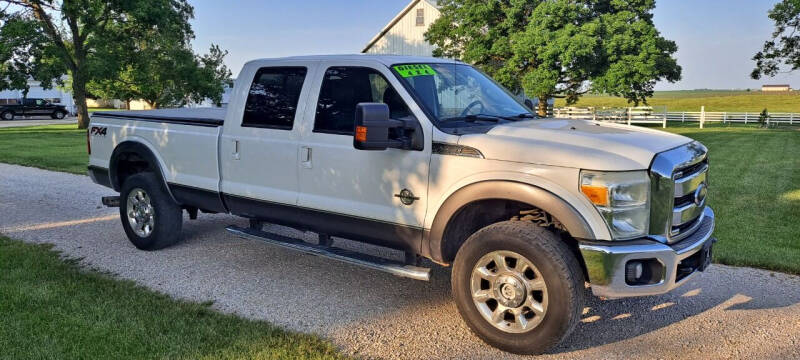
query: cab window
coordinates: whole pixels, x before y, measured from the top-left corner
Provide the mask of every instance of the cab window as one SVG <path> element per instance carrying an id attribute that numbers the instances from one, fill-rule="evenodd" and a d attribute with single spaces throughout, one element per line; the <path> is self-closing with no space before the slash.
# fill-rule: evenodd
<path id="1" fill-rule="evenodd" d="M 306 67 L 268 67 L 259 69 L 255 76 L 250 88 L 243 116 L 242 127 L 252 127 L 291 130 L 293 126 L 296 110 L 307 71 Z"/>
<path id="2" fill-rule="evenodd" d="M 399 119 L 411 116 L 409 109 L 398 93 L 377 70 L 361 67 L 330 67 L 325 73 L 318 101 L 315 119 L 314 132 L 348 135 L 352 135 L 354 126 L 356 106 L 359 103 L 371 102 L 386 103 L 390 109 L 390 118 Z"/>

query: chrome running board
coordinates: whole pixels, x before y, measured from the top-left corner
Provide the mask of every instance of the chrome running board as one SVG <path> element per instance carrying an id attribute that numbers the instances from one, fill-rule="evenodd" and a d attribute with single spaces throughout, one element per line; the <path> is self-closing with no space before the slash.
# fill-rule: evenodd
<path id="1" fill-rule="evenodd" d="M 226 230 L 235 235 L 243 238 L 261 241 L 288 249 L 294 250 L 343 262 L 358 266 L 388 273 L 396 276 L 425 281 L 430 281 L 430 269 L 416 266 L 408 265 L 403 263 L 339 248 L 311 244 L 298 239 L 249 228 L 244 228 L 232 225 L 227 227 Z"/>

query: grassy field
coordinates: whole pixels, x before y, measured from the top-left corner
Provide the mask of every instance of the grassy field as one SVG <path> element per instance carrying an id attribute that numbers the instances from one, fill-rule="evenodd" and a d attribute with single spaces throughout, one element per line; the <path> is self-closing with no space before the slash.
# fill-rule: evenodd
<path id="1" fill-rule="evenodd" d="M 713 125 L 701 130 L 694 126 L 667 128 L 668 131 L 684 135 L 700 141 L 708 147 L 711 167 L 709 175 L 709 202 L 716 212 L 718 222 L 715 234 L 720 240 L 715 250 L 715 261 L 730 265 L 749 266 L 800 274 L 800 158 L 800 128 L 759 129 L 755 127 Z"/>
<path id="2" fill-rule="evenodd" d="M 90 113 L 94 112 L 107 111 L 125 111 L 125 109 L 107 108 L 88 108 L 88 112 Z"/>
<path id="3" fill-rule="evenodd" d="M 0 355 L 0 359 L 335 359 L 342 358 L 334 346 L 313 336 L 287 332 L 263 322 L 249 321 L 230 315 L 225 315 L 209 309 L 207 304 L 197 304 L 175 300 L 167 296 L 150 291 L 129 281 L 115 280 L 108 276 L 80 268 L 73 259 L 65 261 L 47 246 L 25 244 L 0 236 Z"/>
<path id="4" fill-rule="evenodd" d="M 721 240 L 715 254 L 715 261 L 726 264 L 749 266 L 800 274 L 800 159 L 800 130 L 796 128 L 760 129 L 753 126 L 707 125 L 706 129 L 699 130 L 696 123 L 682 127 L 670 122 L 668 131 L 681 134 L 702 141 L 710 150 L 711 168 L 710 177 L 710 202 L 718 216 L 716 235 Z M 0 129 L 0 162 L 12 163 L 83 174 L 86 166 L 85 132 L 62 126 L 45 126 L 32 128 L 12 128 Z"/>
<path id="5" fill-rule="evenodd" d="M 772 112 L 800 112 L 800 91 L 789 93 L 772 94 L 755 91 L 694 90 L 690 91 L 667 91 L 655 92 L 654 97 L 648 100 L 649 105 L 659 107 L 666 106 L 668 111 L 700 111 L 702 105 L 706 111 L 751 112 L 760 112 L 765 108 Z M 631 106 L 625 99 L 603 95 L 594 95 L 590 94 L 584 96 L 573 106 L 584 107 L 626 107 Z M 564 99 L 556 99 L 555 107 L 567 106 Z"/>
<path id="6" fill-rule="evenodd" d="M 75 124 L 69 125 L 60 125 L 25 127 L 0 128 L 0 162 L 8 163 L 79 174 L 86 174 L 88 159 L 86 144 L 86 130 L 78 130 Z"/>

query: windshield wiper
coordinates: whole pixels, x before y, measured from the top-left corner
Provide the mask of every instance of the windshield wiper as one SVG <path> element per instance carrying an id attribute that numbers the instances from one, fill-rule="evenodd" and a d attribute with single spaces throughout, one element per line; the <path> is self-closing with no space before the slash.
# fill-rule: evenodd
<path id="1" fill-rule="evenodd" d="M 510 118 L 517 119 L 532 119 L 537 117 L 536 115 L 529 113 L 521 113 L 521 114 L 510 116 Z"/>
<path id="2" fill-rule="evenodd" d="M 479 121 L 487 121 L 498 122 L 501 120 L 507 120 L 506 118 L 499 116 L 484 114 L 470 114 L 470 115 L 451 117 L 439 120 L 442 123 L 458 121 L 472 122 Z"/>

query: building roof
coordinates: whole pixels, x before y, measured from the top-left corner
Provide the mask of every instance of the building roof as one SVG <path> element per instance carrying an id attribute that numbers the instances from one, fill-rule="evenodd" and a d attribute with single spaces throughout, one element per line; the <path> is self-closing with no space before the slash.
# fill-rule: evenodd
<path id="1" fill-rule="evenodd" d="M 462 63 L 451 59 L 438 58 L 421 56 L 392 55 L 380 54 L 347 54 L 345 55 L 318 55 L 298 56 L 278 58 L 270 58 L 253 60 L 247 63 L 275 62 L 296 60 L 311 61 L 375 61 L 388 66 L 399 64 L 428 63 Z"/>
<path id="2" fill-rule="evenodd" d="M 423 1 L 438 9 L 437 0 L 413 0 L 402 10 L 375 36 L 374 36 L 362 50 L 362 54 L 366 52 L 379 40 L 387 33 L 409 12 L 420 2 Z"/>
<path id="3" fill-rule="evenodd" d="M 762 85 L 762 87 L 789 87 L 791 86 L 787 84 L 783 85 L 768 85 L 764 84 L 766 85 Z"/>

